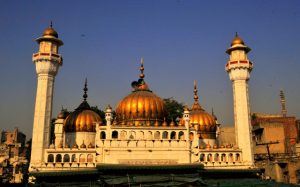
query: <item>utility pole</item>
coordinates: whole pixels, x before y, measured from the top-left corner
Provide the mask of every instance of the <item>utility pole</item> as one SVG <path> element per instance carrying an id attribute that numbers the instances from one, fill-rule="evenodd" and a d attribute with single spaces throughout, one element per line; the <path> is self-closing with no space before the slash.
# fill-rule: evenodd
<path id="1" fill-rule="evenodd" d="M 256 143 L 257 146 L 262 145 L 266 145 L 268 157 L 268 158 L 271 162 L 271 158 L 272 159 L 270 154 L 269 145 L 274 144 L 278 144 L 279 143 L 278 139 L 277 141 L 273 141 L 260 143 Z"/>

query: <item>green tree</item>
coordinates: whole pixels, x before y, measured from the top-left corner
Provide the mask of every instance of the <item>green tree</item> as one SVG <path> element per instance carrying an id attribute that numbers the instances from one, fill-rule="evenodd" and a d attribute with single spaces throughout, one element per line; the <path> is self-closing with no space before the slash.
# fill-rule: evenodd
<path id="1" fill-rule="evenodd" d="M 168 98 L 163 99 L 164 102 L 166 107 L 167 112 L 167 116 L 166 119 L 167 123 L 170 123 L 173 119 L 173 121 L 177 121 L 180 117 L 181 119 L 184 109 L 184 104 L 179 102 L 172 97 Z"/>

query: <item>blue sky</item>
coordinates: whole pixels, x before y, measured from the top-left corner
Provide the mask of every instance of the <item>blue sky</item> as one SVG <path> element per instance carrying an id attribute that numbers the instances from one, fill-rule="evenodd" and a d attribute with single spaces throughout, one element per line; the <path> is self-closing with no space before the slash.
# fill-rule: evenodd
<path id="1" fill-rule="evenodd" d="M 55 89 L 52 115 L 56 116 L 62 106 L 71 110 L 75 109 L 82 101 L 84 78 L 88 78 L 88 102 L 92 105 L 96 105 L 103 109 L 107 104 L 111 104 L 115 109 L 116 104 L 131 91 L 131 81 L 137 80 L 139 72 L 139 59 L 144 56 L 145 64 L 145 80 L 156 94 L 163 98 L 172 97 L 190 106 L 193 102 L 193 80 L 197 80 L 199 99 L 201 104 L 209 113 L 213 107 L 219 120 L 224 126 L 233 125 L 232 91 L 230 79 L 224 69 L 228 56 L 225 52 L 237 31 L 252 50 L 248 55 L 255 65 L 249 81 L 251 112 L 272 113 L 280 113 L 279 90 L 283 89 L 286 96 L 288 114 L 300 117 L 300 107 L 298 103 L 300 99 L 300 64 L 299 60 L 300 48 L 300 1 L 266 1 L 262 0 L 244 1 L 235 0 L 223 1 L 144 0 L 116 1 L 9 1 L 0 0 L 0 7 L 0 109 L 1 129 L 6 130 L 18 127 L 27 135 L 31 136 L 36 86 L 35 66 L 32 62 L 32 53 L 37 52 L 38 46 L 35 41 L 49 25 L 52 19 L 54 27 L 65 44 L 59 49 L 65 61 L 55 80 Z"/>

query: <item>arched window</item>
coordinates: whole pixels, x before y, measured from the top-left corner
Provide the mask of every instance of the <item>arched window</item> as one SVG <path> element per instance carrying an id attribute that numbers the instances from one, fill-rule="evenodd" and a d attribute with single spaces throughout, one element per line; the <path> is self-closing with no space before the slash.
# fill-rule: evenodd
<path id="1" fill-rule="evenodd" d="M 194 137 L 194 133 L 192 132 L 190 132 L 189 137 L 190 141 L 193 141 Z"/>
<path id="2" fill-rule="evenodd" d="M 93 162 L 93 155 L 92 154 L 88 154 L 87 157 L 87 162 Z"/>
<path id="3" fill-rule="evenodd" d="M 165 130 L 162 134 L 162 139 L 168 139 L 168 132 L 166 131 Z"/>
<path id="4" fill-rule="evenodd" d="M 54 158 L 53 154 L 49 154 L 48 157 L 48 162 L 54 162 Z"/>
<path id="5" fill-rule="evenodd" d="M 237 153 L 236 156 L 236 161 L 238 161 L 239 163 L 240 159 L 240 154 Z"/>
<path id="6" fill-rule="evenodd" d="M 154 134 L 154 139 L 160 139 L 160 132 L 158 131 L 157 130 Z"/>
<path id="7" fill-rule="evenodd" d="M 113 131 L 112 134 L 112 138 L 114 139 L 118 139 L 118 132 L 117 131 Z"/>
<path id="8" fill-rule="evenodd" d="M 222 162 L 226 162 L 226 154 L 223 153 L 221 156 L 221 160 Z"/>
<path id="9" fill-rule="evenodd" d="M 171 139 L 176 139 L 176 133 L 177 132 L 173 131 L 171 133 Z"/>
<path id="10" fill-rule="evenodd" d="M 63 158 L 63 162 L 70 162 L 70 156 L 67 154 L 65 154 Z"/>
<path id="11" fill-rule="evenodd" d="M 79 158 L 79 162 L 85 162 L 85 155 L 84 154 L 80 154 Z"/>
<path id="12" fill-rule="evenodd" d="M 214 161 L 218 162 L 219 160 L 219 154 L 217 152 L 214 156 Z"/>
<path id="13" fill-rule="evenodd" d="M 208 162 L 213 161 L 212 154 L 208 154 L 207 156 L 207 160 Z"/>
<path id="14" fill-rule="evenodd" d="M 153 139 L 152 132 L 150 131 L 148 131 L 147 136 L 148 141 L 149 140 Z"/>
<path id="15" fill-rule="evenodd" d="M 228 157 L 228 161 L 231 162 L 233 162 L 234 161 L 233 156 L 233 154 L 231 152 Z"/>
<path id="16" fill-rule="evenodd" d="M 144 132 L 143 131 L 139 131 L 138 134 L 137 139 L 141 139 L 140 140 L 144 139 Z"/>
<path id="17" fill-rule="evenodd" d="M 74 154 L 72 154 L 72 159 L 71 160 L 72 162 L 76 162 L 76 155 Z"/>
<path id="18" fill-rule="evenodd" d="M 57 154 L 56 157 L 55 162 L 62 162 L 62 158 L 61 154 Z"/>
<path id="19" fill-rule="evenodd" d="M 135 139 L 135 135 L 137 134 L 133 131 L 131 131 L 130 134 L 129 139 Z"/>
<path id="20" fill-rule="evenodd" d="M 183 140 L 185 139 L 184 134 L 183 130 L 182 132 L 181 130 L 178 135 L 178 139 Z"/>
<path id="21" fill-rule="evenodd" d="M 103 131 L 101 131 L 100 135 L 100 139 L 106 139 L 106 133 Z"/>
<path id="22" fill-rule="evenodd" d="M 126 139 L 127 132 L 125 131 L 121 131 L 120 134 L 120 139 L 122 140 Z"/>
<path id="23" fill-rule="evenodd" d="M 200 162 L 204 162 L 205 160 L 205 154 L 202 153 L 200 156 Z"/>

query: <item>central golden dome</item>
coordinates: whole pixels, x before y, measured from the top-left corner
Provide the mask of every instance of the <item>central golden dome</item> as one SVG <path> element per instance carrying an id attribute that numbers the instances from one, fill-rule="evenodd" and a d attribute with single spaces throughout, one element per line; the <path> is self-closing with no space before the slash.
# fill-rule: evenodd
<path id="1" fill-rule="evenodd" d="M 167 112 L 166 113 L 166 108 L 163 100 L 151 91 L 148 87 L 144 80 L 144 75 L 143 73 L 144 69 L 142 60 L 140 71 L 141 69 L 140 80 L 132 82 L 132 86 L 134 89 L 134 91 L 119 102 L 116 109 L 116 118 L 117 122 L 116 125 L 124 125 L 145 126 L 143 125 L 150 126 L 160 126 L 162 125 Z"/>

